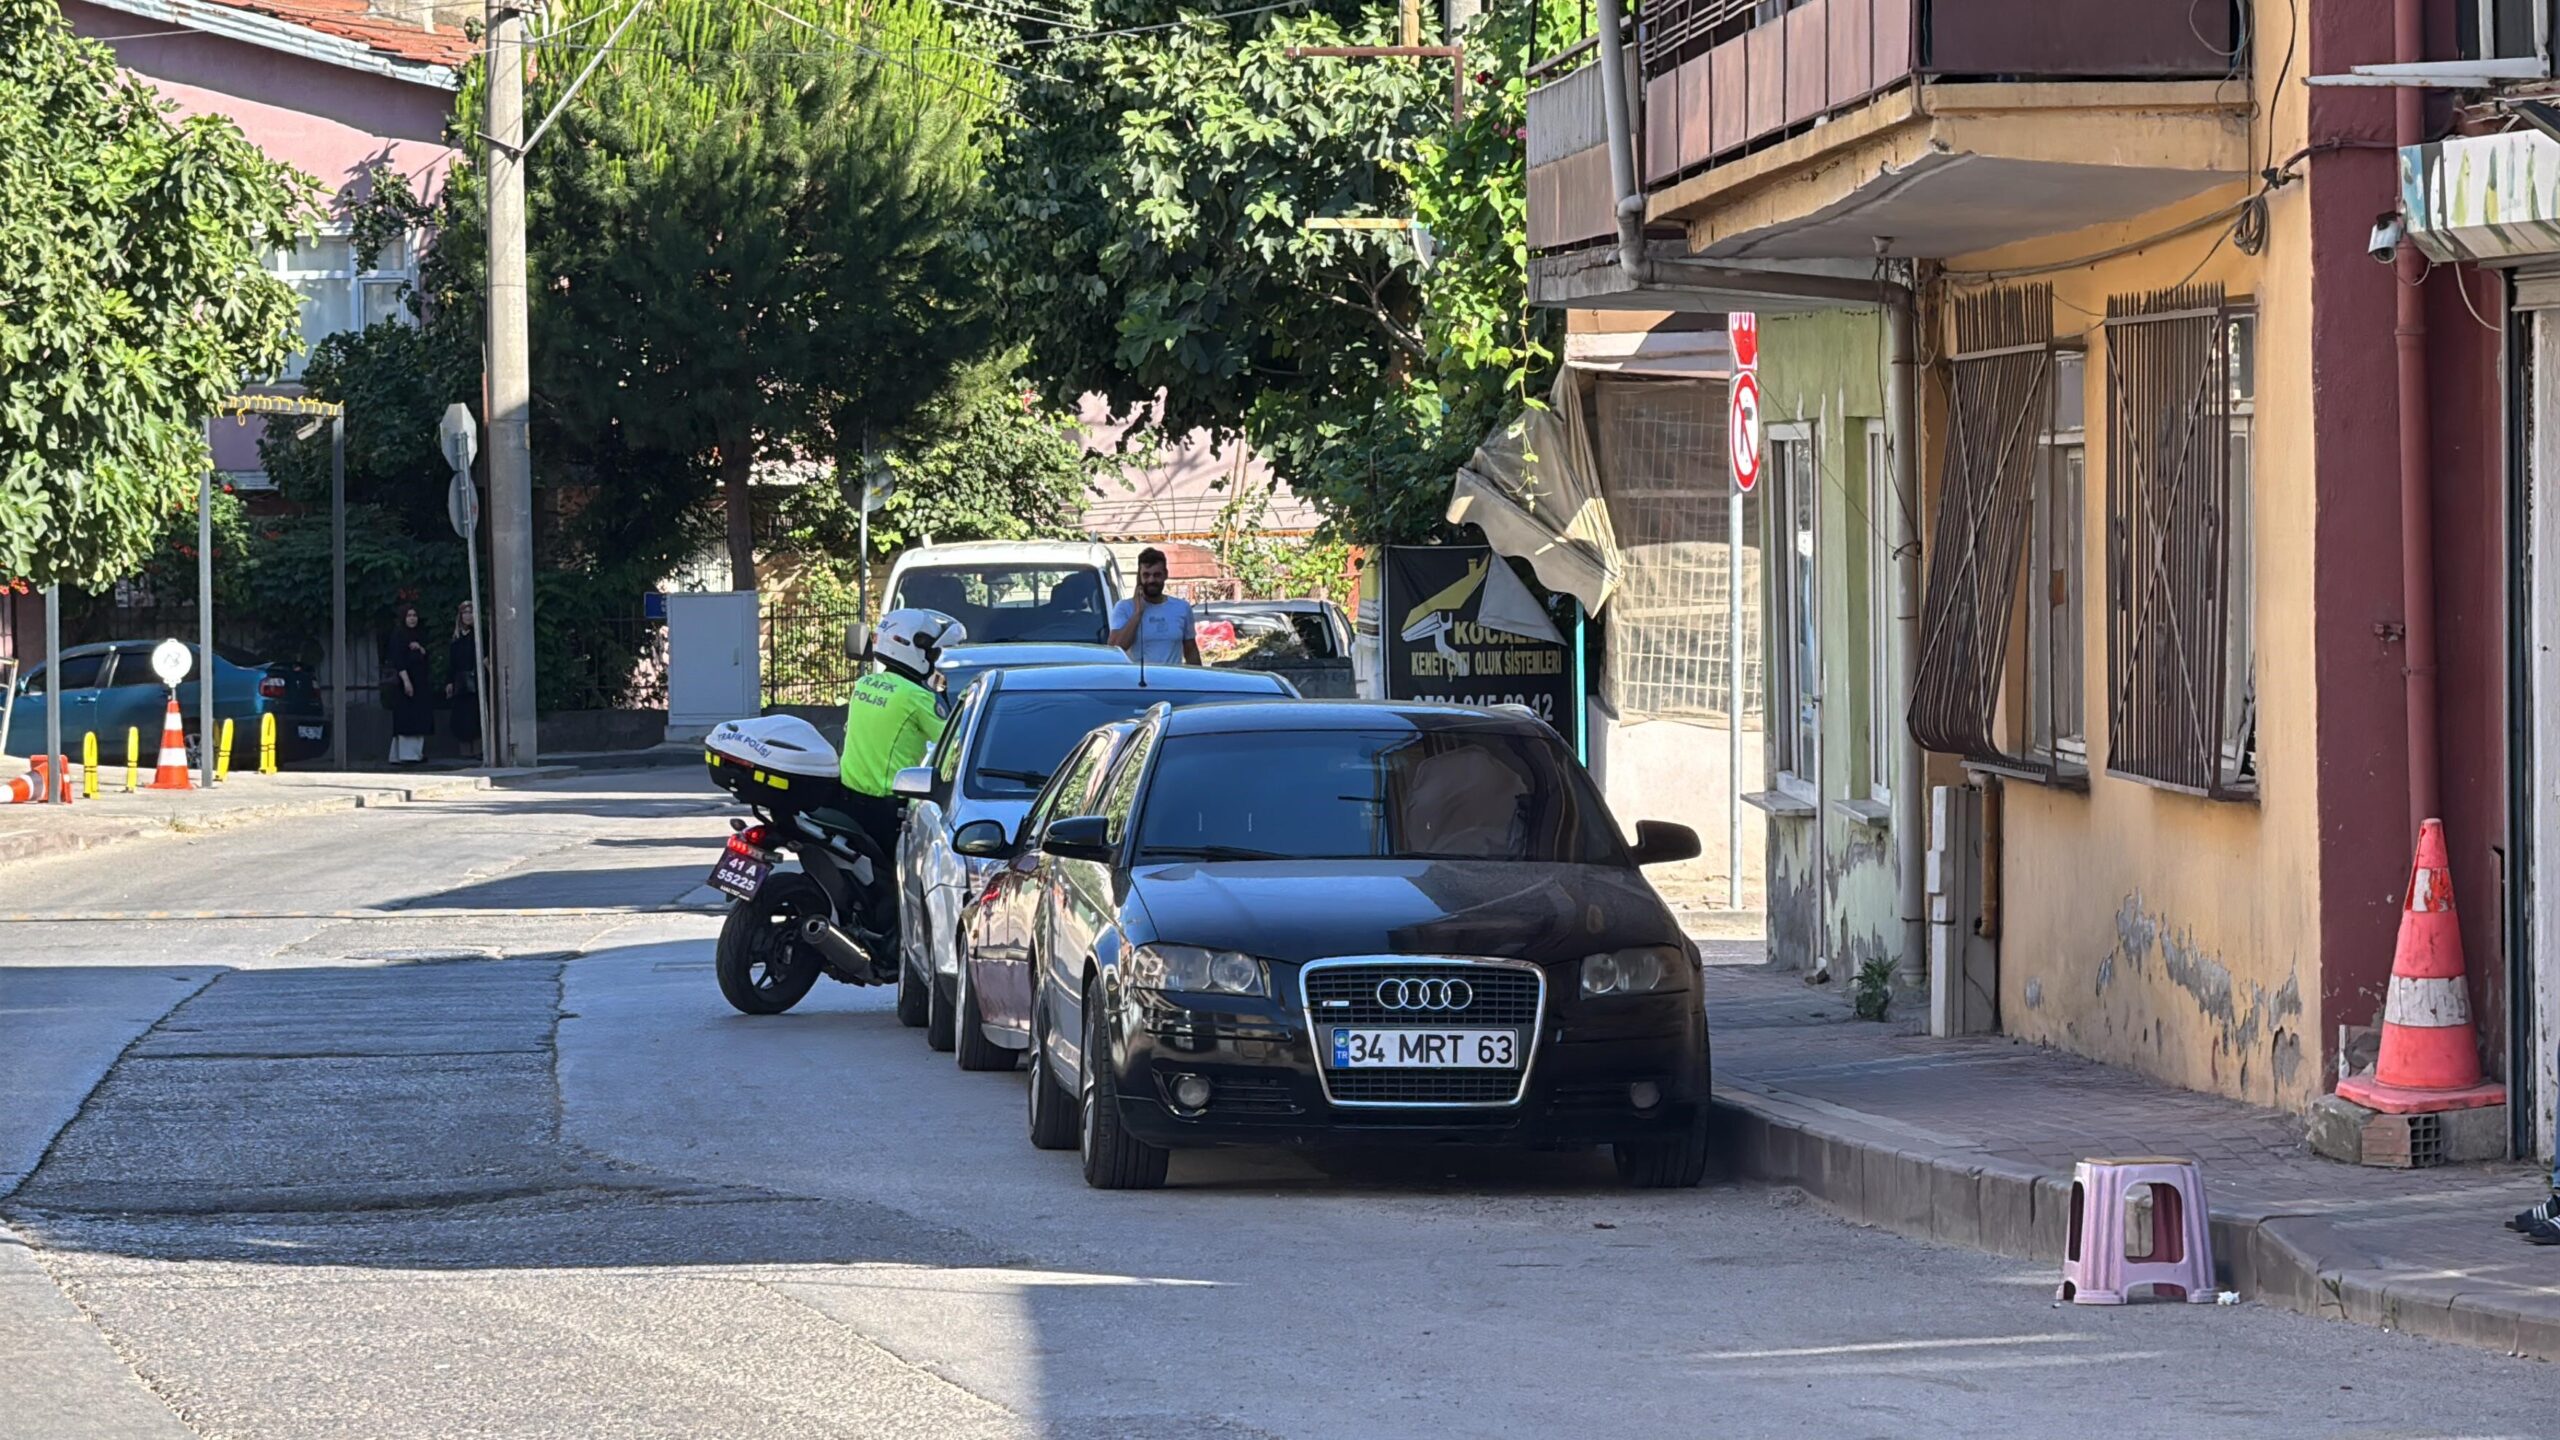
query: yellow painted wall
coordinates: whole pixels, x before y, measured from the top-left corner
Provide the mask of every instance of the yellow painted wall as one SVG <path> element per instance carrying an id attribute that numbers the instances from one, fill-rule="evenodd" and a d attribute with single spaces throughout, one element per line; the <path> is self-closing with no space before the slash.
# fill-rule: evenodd
<path id="1" fill-rule="evenodd" d="M 2002 1028 L 2185 1086 L 2298 1109 L 2320 1093 L 2318 808 L 2316 804 L 2312 541 L 2315 513 L 2309 212 L 2304 183 L 2271 195 L 2264 253 L 2243 255 L 2219 224 L 2112 259 L 2031 278 L 2054 286 L 2057 333 L 2085 332 L 2088 351 L 2084 542 L 2086 715 L 2093 774 L 2086 794 L 2021 782 L 2005 782 L 2000 951 Z M 2256 659 L 2260 798 L 2254 804 L 2204 800 L 2104 774 L 2108 724 L 2106 555 L 2106 339 L 2101 321 L 2109 297 L 2192 282 L 2217 282 L 2258 306 L 2253 465 Z M 2126 223 L 1946 261 L 1950 273 L 2048 265 L 2155 235 L 2250 193 L 2240 185 Z M 2258 151 L 2282 157 L 2299 148 L 2304 113 L 2298 88 L 2277 100 L 2272 143 L 2261 128 Z M 2260 56 L 2283 52 L 2280 8 L 2259 37 Z M 1933 494 L 1945 448 L 1942 427 L 1925 448 Z M 1928 410 L 1943 426 L 1943 393 Z"/>

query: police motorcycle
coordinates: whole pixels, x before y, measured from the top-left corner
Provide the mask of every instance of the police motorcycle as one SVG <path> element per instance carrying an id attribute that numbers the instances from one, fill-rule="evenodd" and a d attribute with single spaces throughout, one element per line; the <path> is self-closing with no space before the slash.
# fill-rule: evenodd
<path id="1" fill-rule="evenodd" d="M 895 984 L 899 976 L 897 882 L 894 859 L 851 812 L 866 800 L 847 791 L 840 778 L 840 753 L 812 723 L 794 716 L 776 715 L 723 722 L 706 739 L 705 763 L 714 782 L 755 812 L 755 820 L 731 819 L 731 834 L 708 883 L 734 900 L 715 947 L 715 971 L 724 998 L 742 1014 L 782 1014 L 803 999 L 821 975 L 853 985 Z M 958 621 L 926 611 L 939 623 L 929 655 L 966 638 Z M 848 626 L 846 653 L 866 665 L 876 657 L 864 626 Z"/>

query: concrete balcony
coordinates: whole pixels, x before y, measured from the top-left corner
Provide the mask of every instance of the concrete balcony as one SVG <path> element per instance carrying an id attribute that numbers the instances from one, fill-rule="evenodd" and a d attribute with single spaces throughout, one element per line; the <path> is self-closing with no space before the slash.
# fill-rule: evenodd
<path id="1" fill-rule="evenodd" d="M 1630 91 L 1649 226 L 1660 236 L 1685 231 L 1688 253 L 1729 259 L 1871 259 L 1878 254 L 1933 256 L 1962 253 L 2136 215 L 2211 189 L 2247 173 L 2248 85 L 2237 82 L 2233 14 L 2227 5 L 2174 0 L 1662 0 L 1638 13 Z M 1597 71 L 1586 54 L 1550 64 L 1529 98 L 1530 245 L 1542 254 L 1575 249 L 1616 234 Z"/>

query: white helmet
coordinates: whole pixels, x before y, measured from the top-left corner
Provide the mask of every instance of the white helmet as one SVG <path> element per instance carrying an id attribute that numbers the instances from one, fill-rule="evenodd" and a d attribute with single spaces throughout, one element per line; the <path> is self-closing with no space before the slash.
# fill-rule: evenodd
<path id="1" fill-rule="evenodd" d="M 883 615 L 871 637 L 871 653 L 920 677 L 930 675 L 945 648 L 967 641 L 966 628 L 960 621 L 942 612 L 926 609 L 902 608 Z"/>

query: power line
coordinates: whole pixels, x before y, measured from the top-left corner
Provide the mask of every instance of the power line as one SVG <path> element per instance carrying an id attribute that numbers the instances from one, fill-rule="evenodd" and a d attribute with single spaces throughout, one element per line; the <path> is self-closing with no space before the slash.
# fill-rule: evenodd
<path id="1" fill-rule="evenodd" d="M 768 0 L 751 0 L 755 5 L 797 25 L 850 46 L 877 59 L 900 66 L 920 78 L 934 81 L 993 105 L 998 103 L 997 97 L 928 71 L 910 61 L 903 60 L 784 9 Z"/>
<path id="2" fill-rule="evenodd" d="M 1203 12 L 1175 21 L 1018 42 L 1025 47 L 1062 44 L 1071 41 L 1088 40 L 1147 33 L 1186 27 L 1195 23 L 1239 18 L 1302 7 L 1312 0 L 1277 0 L 1273 3 L 1227 11 Z"/>

